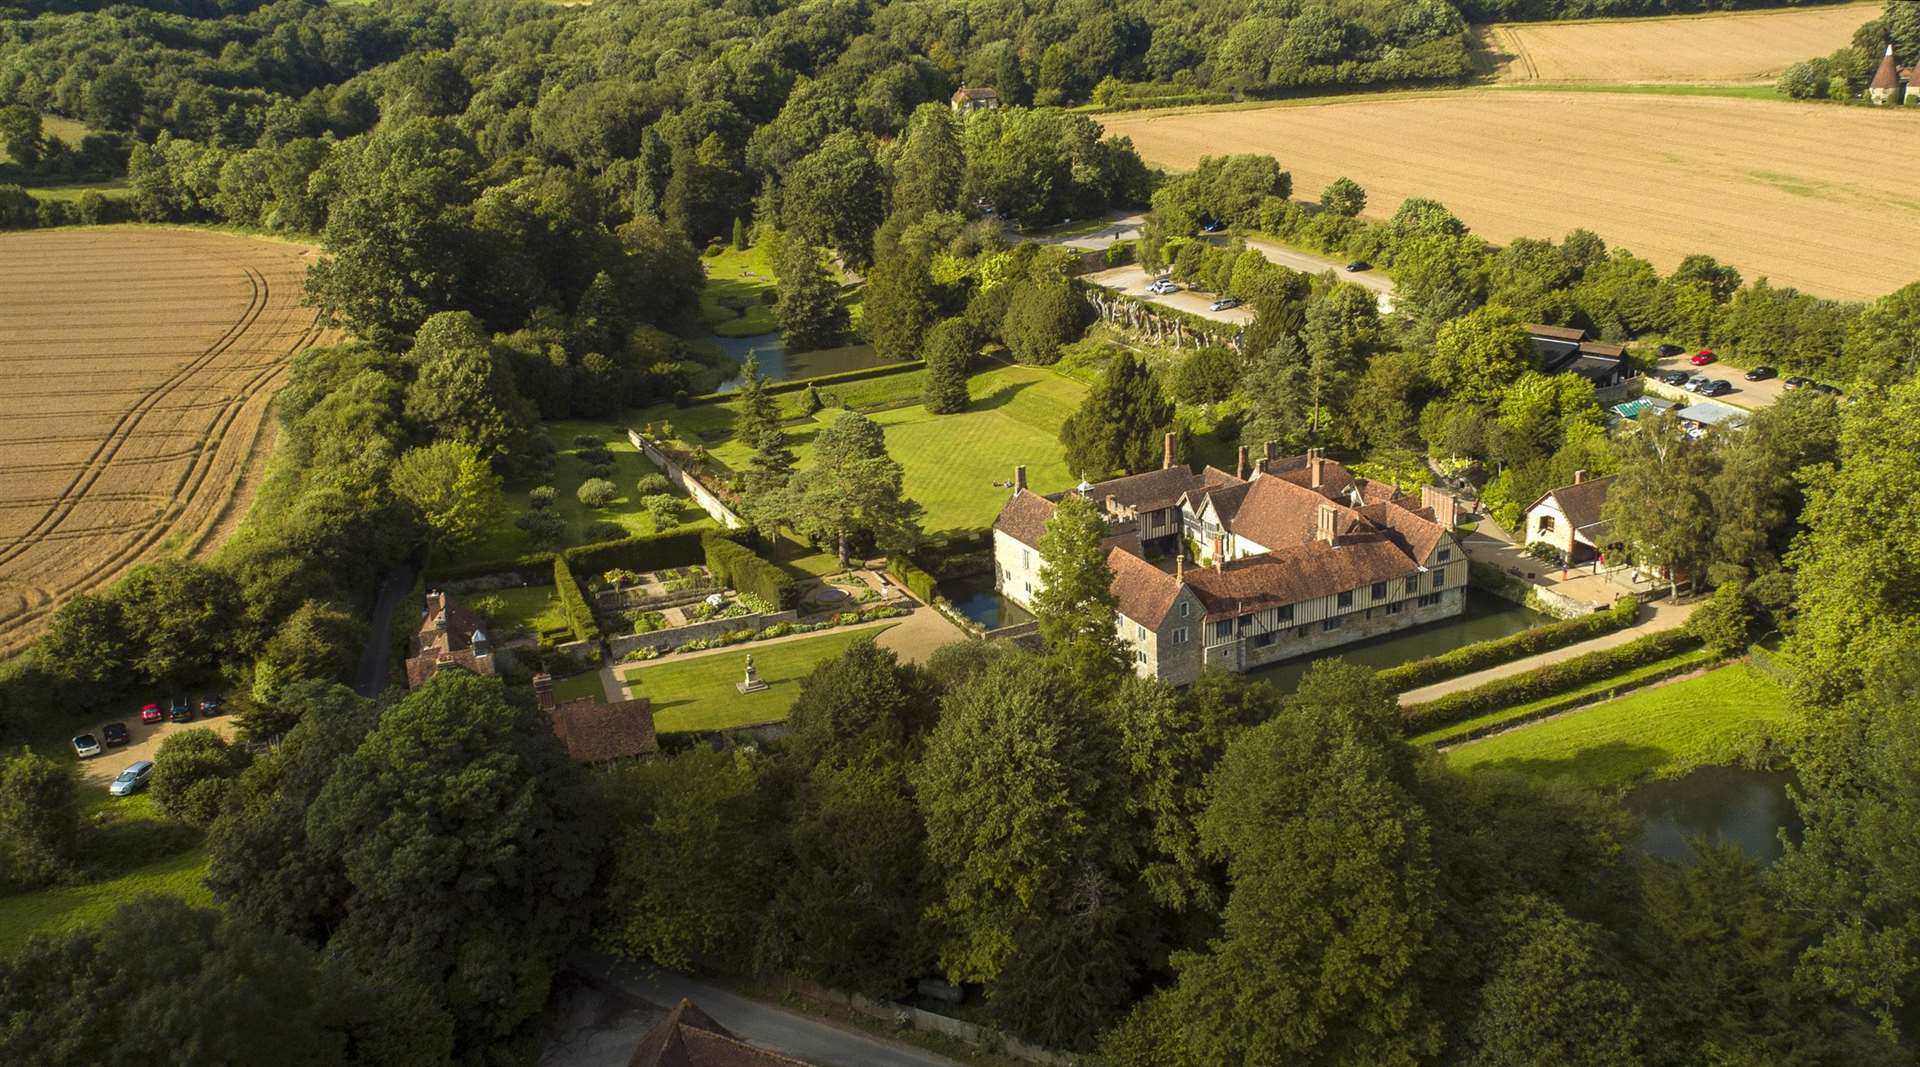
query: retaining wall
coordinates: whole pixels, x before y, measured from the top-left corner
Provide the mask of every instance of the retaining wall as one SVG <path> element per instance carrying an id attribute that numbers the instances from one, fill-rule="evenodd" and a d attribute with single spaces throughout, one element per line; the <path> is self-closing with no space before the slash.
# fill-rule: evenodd
<path id="1" fill-rule="evenodd" d="M 716 495 L 636 431 L 628 428 L 627 433 L 629 440 L 641 453 L 662 470 L 670 482 L 688 494 L 696 504 L 727 529 L 740 529 L 746 525 L 743 519 Z"/>
<path id="2" fill-rule="evenodd" d="M 708 639 L 737 630 L 757 630 L 778 624 L 797 622 L 799 614 L 795 608 L 778 612 L 750 614 L 726 619 L 720 619 L 657 630 L 642 634 L 631 634 L 610 639 L 609 646 L 612 657 L 617 661 L 624 659 L 627 654 L 641 647 L 650 646 L 666 653 L 690 641 Z"/>

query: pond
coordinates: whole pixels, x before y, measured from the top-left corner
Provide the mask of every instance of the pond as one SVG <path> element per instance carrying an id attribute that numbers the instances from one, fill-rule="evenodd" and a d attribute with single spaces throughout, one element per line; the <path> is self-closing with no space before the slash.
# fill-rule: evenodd
<path id="1" fill-rule="evenodd" d="M 1734 767 L 1714 766 L 1697 768 L 1680 778 L 1649 782 L 1631 789 L 1622 800 L 1627 808 L 1643 819 L 1645 828 L 1638 843 L 1643 850 L 1659 859 L 1685 864 L 1696 858 L 1688 839 L 1702 836 L 1734 844 L 1763 864 L 1771 864 L 1784 853 L 1778 833 L 1783 829 L 1796 841 L 1804 827 L 1786 791 L 1793 775 L 1785 772 L 1757 771 Z"/>
<path id="2" fill-rule="evenodd" d="M 1391 667 L 1447 652 L 1474 643 L 1507 636 L 1554 621 L 1551 617 L 1483 591 L 1469 587 L 1465 612 L 1457 617 L 1331 649 L 1318 654 L 1285 661 L 1251 672 L 1250 676 L 1278 687 L 1282 692 L 1291 693 L 1313 663 L 1320 659 L 1339 658 L 1375 669 Z"/>
<path id="3" fill-rule="evenodd" d="M 977 575 L 940 582 L 937 588 L 940 595 L 945 596 L 960 614 L 990 630 L 1031 621 L 1033 616 L 1018 605 L 1005 598 L 996 590 L 994 576 L 990 573 Z"/>
<path id="4" fill-rule="evenodd" d="M 712 336 L 707 339 L 738 365 L 743 365 L 750 353 L 756 357 L 761 373 L 771 381 L 785 381 L 877 366 L 881 363 L 870 345 L 856 345 L 798 353 L 787 353 L 780 333 L 770 333 L 742 338 Z M 736 375 L 720 385 L 716 392 L 735 392 L 740 386 L 740 377 Z"/>

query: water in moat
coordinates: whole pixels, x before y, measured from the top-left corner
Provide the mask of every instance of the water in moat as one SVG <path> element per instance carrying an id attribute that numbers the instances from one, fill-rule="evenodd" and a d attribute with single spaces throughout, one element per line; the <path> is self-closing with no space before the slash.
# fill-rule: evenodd
<path id="1" fill-rule="evenodd" d="M 978 575 L 939 582 L 938 591 L 949 600 L 960 614 L 990 630 L 1031 621 L 1032 615 L 996 591 L 994 577 L 990 572 Z"/>
<path id="2" fill-rule="evenodd" d="M 1804 826 L 1786 792 L 1793 776 L 1787 772 L 1758 771 L 1722 765 L 1698 768 L 1677 779 L 1648 782 L 1633 788 L 1623 798 L 1627 808 L 1642 818 L 1645 826 L 1638 845 L 1654 857 L 1685 864 L 1696 858 L 1689 841 L 1699 836 L 1734 844 L 1762 863 L 1770 864 L 1782 856 L 1781 830 L 1797 840 Z"/>
<path id="3" fill-rule="evenodd" d="M 1341 658 L 1375 669 L 1383 669 L 1444 653 L 1473 643 L 1503 637 L 1555 621 L 1550 617 L 1478 589 L 1468 588 L 1466 611 L 1457 617 L 1323 651 L 1317 654 L 1288 660 L 1250 672 L 1251 676 L 1291 693 L 1313 663 L 1321 659 Z"/>

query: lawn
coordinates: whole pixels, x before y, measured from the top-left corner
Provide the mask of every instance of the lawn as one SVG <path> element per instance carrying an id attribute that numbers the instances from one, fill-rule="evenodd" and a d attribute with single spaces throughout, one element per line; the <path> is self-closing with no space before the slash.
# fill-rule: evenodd
<path id="1" fill-rule="evenodd" d="M 626 439 L 624 419 L 606 421 L 564 420 L 544 424 L 558 452 L 552 474 L 540 479 L 523 479 L 509 482 L 500 508 L 475 542 L 437 562 L 449 566 L 481 561 L 512 559 L 535 550 L 525 534 L 513 522 L 530 509 L 528 492 L 537 485 L 551 485 L 557 491 L 552 510 L 566 522 L 565 547 L 634 534 L 658 533 L 652 519 L 642 510 L 636 487 L 641 476 L 661 473 Z M 612 472 L 607 476 L 619 492 L 608 508 L 587 508 L 575 493 L 589 475 L 573 439 L 580 434 L 601 440 L 612 456 Z M 676 490 L 672 491 L 682 504 L 674 525 L 709 524 L 713 521 Z M 608 531 L 604 536 L 589 536 L 588 526 L 609 522 L 625 532 Z"/>
<path id="2" fill-rule="evenodd" d="M 570 622 L 551 584 L 488 591 L 473 598 L 473 605 L 486 614 L 495 631 L 493 635 L 496 640 L 503 640 L 522 633 L 534 635 L 570 633 Z M 498 601 L 497 608 L 491 601 Z"/>
<path id="3" fill-rule="evenodd" d="M 704 257 L 708 281 L 700 296 L 702 316 L 713 333 L 727 337 L 750 337 L 779 331 L 772 304 L 765 299 L 776 289 L 773 272 L 764 246 L 753 246 L 742 252 L 729 248 L 717 256 Z"/>
<path id="4" fill-rule="evenodd" d="M 88 882 L 0 897 L 0 957 L 14 952 L 34 933 L 65 931 L 97 924 L 125 902 L 161 894 L 177 896 L 196 904 L 211 904 L 211 894 L 200 884 L 209 862 L 199 832 L 162 818 L 146 792 L 125 798 L 111 798 L 102 785 L 82 786 L 83 813 L 89 820 L 110 814 L 88 842 L 79 861 Z"/>
<path id="5" fill-rule="evenodd" d="M 1059 426 L 1085 397 L 1085 385 L 1045 369 L 1007 364 L 975 375 L 968 384 L 972 400 L 965 412 L 937 417 L 913 400 L 912 375 L 891 376 L 822 390 L 842 404 L 893 403 L 868 415 L 884 430 L 889 452 L 904 467 L 906 495 L 924 505 L 923 526 L 929 533 L 989 526 L 1009 492 L 993 483 L 1009 482 L 1017 465 L 1027 465 L 1029 486 L 1042 493 L 1065 489 L 1079 480 L 1067 470 L 1058 436 Z M 639 413 L 641 424 L 671 423 L 676 437 L 688 445 L 705 445 L 717 460 L 735 470 L 745 469 L 752 450 L 731 435 L 737 412 L 727 403 L 676 409 L 665 405 Z M 831 406 L 808 418 L 789 408 L 797 417 L 787 425 L 792 447 L 804 468 L 816 435 L 841 412 Z M 783 395 L 783 403 L 798 404 L 801 393 Z"/>
<path id="6" fill-rule="evenodd" d="M 555 681 L 554 692 L 557 699 L 562 702 L 587 698 L 604 702 L 609 699 L 602 681 L 602 673 L 598 668 Z"/>
<path id="7" fill-rule="evenodd" d="M 1412 741 L 1417 744 L 1436 744 L 1505 721 L 1519 718 L 1551 704 L 1557 704 L 1577 696 L 1585 696 L 1600 700 L 1609 692 L 1637 681 L 1690 665 L 1706 665 L 1715 655 L 1705 649 L 1695 649 L 1599 681 L 1578 689 L 1492 712 L 1415 736 Z"/>
<path id="8" fill-rule="evenodd" d="M 798 695 L 800 683 L 817 663 L 836 657 L 856 640 L 875 637 L 889 627 L 880 626 L 830 632 L 821 636 L 771 643 L 749 643 L 724 653 L 669 659 L 626 669 L 624 677 L 634 696 L 651 699 L 657 729 L 660 733 L 717 730 L 784 719 Z M 758 675 L 770 685 L 768 689 L 745 696 L 734 688 L 744 677 L 745 657 L 752 654 Z"/>
<path id="9" fill-rule="evenodd" d="M 49 139 L 58 138 L 71 147 L 78 148 L 82 140 L 93 131 L 81 122 L 45 113 L 42 117 L 42 133 L 44 138 Z M 0 164 L 9 164 L 13 161 L 5 148 L 4 143 L 0 143 Z"/>
<path id="10" fill-rule="evenodd" d="M 131 195 L 124 180 L 116 180 L 108 182 L 82 183 L 52 186 L 31 186 L 26 189 L 36 200 L 74 202 L 87 192 L 98 192 L 108 199 L 123 200 Z"/>
<path id="11" fill-rule="evenodd" d="M 1448 750 L 1447 759 L 1456 769 L 1500 768 L 1544 779 L 1569 779 L 1593 786 L 1618 786 L 1713 759 L 1755 722 L 1780 723 L 1789 716 L 1787 697 L 1778 684 L 1743 664 L 1732 664 L 1683 682 L 1648 689 L 1614 702 L 1566 714 Z"/>

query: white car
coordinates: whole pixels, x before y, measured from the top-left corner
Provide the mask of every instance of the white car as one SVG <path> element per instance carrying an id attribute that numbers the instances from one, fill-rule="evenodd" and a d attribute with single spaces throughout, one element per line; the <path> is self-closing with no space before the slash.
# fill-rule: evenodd
<path id="1" fill-rule="evenodd" d="M 153 761 L 141 760 L 130 765 L 121 772 L 109 786 L 110 795 L 118 797 L 131 795 L 147 785 L 154 768 Z"/>
<path id="2" fill-rule="evenodd" d="M 1148 292 L 1158 295 L 1168 295 L 1179 291 L 1179 285 L 1166 278 L 1161 278 L 1156 280 L 1147 287 Z"/>
<path id="3" fill-rule="evenodd" d="M 72 743 L 77 757 L 81 759 L 88 759 L 100 755 L 103 750 L 99 742 L 92 733 L 84 733 L 73 738 Z"/>

